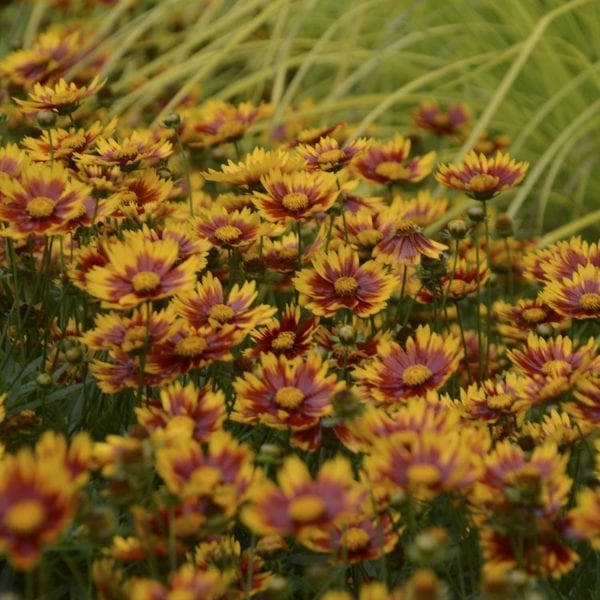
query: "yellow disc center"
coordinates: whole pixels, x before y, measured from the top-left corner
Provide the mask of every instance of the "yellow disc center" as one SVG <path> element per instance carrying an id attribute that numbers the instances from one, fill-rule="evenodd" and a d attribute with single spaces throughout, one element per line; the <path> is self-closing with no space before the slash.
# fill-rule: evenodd
<path id="1" fill-rule="evenodd" d="M 26 210 L 30 217 L 34 219 L 39 218 L 46 218 L 50 216 L 54 213 L 56 202 L 48 197 L 43 196 L 39 196 L 27 201 Z"/>
<path id="2" fill-rule="evenodd" d="M 369 545 L 370 537 L 368 533 L 362 529 L 357 527 L 352 527 L 343 532 L 342 538 L 342 543 L 344 547 L 351 551 L 356 551 Z"/>
<path id="3" fill-rule="evenodd" d="M 580 306 L 582 310 L 589 311 L 596 311 L 600 310 L 600 293 L 584 293 L 580 298 Z"/>
<path id="4" fill-rule="evenodd" d="M 449 286 L 449 295 L 454 298 L 459 298 L 465 296 L 467 289 L 467 285 L 465 281 L 458 279 L 452 279 Z"/>
<path id="5" fill-rule="evenodd" d="M 226 225 L 219 227 L 215 230 L 214 235 L 216 239 L 224 243 L 230 243 L 235 241 L 239 239 L 242 234 L 242 230 L 237 227 L 232 225 Z"/>
<path id="6" fill-rule="evenodd" d="M 135 348 L 139 348 L 143 346 L 146 338 L 146 327 L 139 325 L 140 326 L 135 326 L 127 330 L 123 340 Z"/>
<path id="7" fill-rule="evenodd" d="M 495 395 L 489 396 L 486 400 L 488 407 L 494 410 L 503 410 L 507 409 L 511 407 L 513 403 L 513 398 L 508 394 L 499 394 Z"/>
<path id="8" fill-rule="evenodd" d="M 8 509 L 4 518 L 4 524 L 10 530 L 20 535 L 24 535 L 31 534 L 42 526 L 46 518 L 46 512 L 42 503 L 39 500 L 31 499 L 19 501 Z"/>
<path id="9" fill-rule="evenodd" d="M 302 210 L 306 208 L 309 204 L 309 200 L 307 195 L 301 192 L 292 192 L 285 195 L 282 199 L 282 203 L 283 207 L 292 212 L 297 212 Z"/>
<path id="10" fill-rule="evenodd" d="M 293 520 L 298 522 L 305 523 L 317 520 L 325 513 L 326 507 L 322 499 L 315 495 L 306 495 L 295 499 L 291 503 L 288 510 L 288 513 Z"/>
<path id="11" fill-rule="evenodd" d="M 551 376 L 557 376 L 568 375 L 572 370 L 572 365 L 566 361 L 561 359 L 557 359 L 546 362 L 542 365 L 541 370 L 543 374 Z"/>
<path id="12" fill-rule="evenodd" d="M 160 277 L 155 272 L 149 271 L 142 271 L 135 274 L 132 279 L 132 286 L 135 292 L 140 293 L 147 293 L 156 289 L 160 283 Z"/>
<path id="13" fill-rule="evenodd" d="M 536 324 L 542 322 L 547 317 L 546 312 L 542 308 L 536 307 L 525 308 L 521 313 L 521 317 L 529 323 Z"/>
<path id="14" fill-rule="evenodd" d="M 342 276 L 337 279 L 334 284 L 334 289 L 337 295 L 345 297 L 350 297 L 355 295 L 358 289 L 358 284 L 357 280 L 353 277 L 349 276 Z"/>
<path id="15" fill-rule="evenodd" d="M 473 175 L 469 182 L 469 190 L 476 192 L 488 192 L 494 190 L 497 186 L 500 180 L 497 176 L 486 173 Z"/>
<path id="16" fill-rule="evenodd" d="M 410 484 L 415 485 L 431 486 L 439 483 L 441 479 L 441 474 L 439 470 L 435 465 L 429 464 L 416 464 L 410 466 L 407 471 L 407 477 Z"/>
<path id="17" fill-rule="evenodd" d="M 278 334 L 276 338 L 272 341 L 271 346 L 274 349 L 278 351 L 283 351 L 292 349 L 296 340 L 296 336 L 294 332 L 290 331 L 283 331 Z"/>
<path id="18" fill-rule="evenodd" d="M 192 357 L 202 355 L 208 348 L 208 344 L 204 338 L 194 335 L 192 335 L 181 340 L 176 344 L 175 351 L 178 355 L 186 357 Z"/>
<path id="19" fill-rule="evenodd" d="M 339 149 L 331 149 L 323 152 L 318 156 L 318 163 L 323 165 L 324 164 L 336 163 L 343 160 L 345 158 L 345 154 L 343 150 Z"/>
<path id="20" fill-rule="evenodd" d="M 429 380 L 432 376 L 432 372 L 426 365 L 416 364 L 406 368 L 402 374 L 402 379 L 405 385 L 410 386 L 418 386 L 423 384 Z"/>
<path id="21" fill-rule="evenodd" d="M 417 231 L 418 227 L 413 221 L 409 220 L 401 220 L 396 224 L 396 228 L 395 235 L 398 237 L 407 237 L 413 234 Z"/>
<path id="22" fill-rule="evenodd" d="M 235 314 L 232 308 L 224 304 L 217 304 L 212 306 L 208 314 L 209 318 L 213 319 L 221 323 L 225 323 L 229 322 L 233 318 Z"/>
<path id="23" fill-rule="evenodd" d="M 285 386 L 278 390 L 275 395 L 275 402 L 280 406 L 286 409 L 294 409 L 301 405 L 304 399 L 304 395 L 302 391 L 296 387 L 292 386 Z"/>
<path id="24" fill-rule="evenodd" d="M 399 162 L 391 161 L 383 161 L 376 166 L 375 173 L 390 180 L 399 180 L 408 178 L 411 174 L 409 169 L 408 169 Z"/>

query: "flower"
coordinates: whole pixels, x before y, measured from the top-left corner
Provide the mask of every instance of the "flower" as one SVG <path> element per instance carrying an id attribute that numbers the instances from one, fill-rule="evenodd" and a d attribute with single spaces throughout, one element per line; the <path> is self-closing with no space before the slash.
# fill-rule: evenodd
<path id="1" fill-rule="evenodd" d="M 464 192 L 475 199 L 483 201 L 488 200 L 499 193 L 515 186 L 523 180 L 529 164 L 522 161 L 518 163 L 508 155 L 498 151 L 495 157 L 490 158 L 472 151 L 465 156 L 463 164 L 441 164 L 435 179 L 446 187 Z"/>
<path id="2" fill-rule="evenodd" d="M 307 169 L 311 170 L 332 171 L 337 171 L 351 161 L 354 157 L 365 149 L 368 143 L 366 139 L 361 139 L 353 140 L 341 148 L 338 139 L 327 137 L 321 137 L 317 143 L 313 145 L 307 144 L 297 144 L 296 149 L 297 153 L 304 159 Z"/>
<path id="3" fill-rule="evenodd" d="M 364 179 L 381 184 L 408 183 L 415 183 L 424 179 L 432 170 L 432 164 L 435 158 L 435 152 L 430 152 L 425 155 L 408 159 L 411 143 L 409 139 L 405 139 L 402 135 L 398 134 L 387 144 L 371 143 L 368 148 L 353 161 L 352 165 Z"/>
<path id="4" fill-rule="evenodd" d="M 192 226 L 200 237 L 208 240 L 217 247 L 230 248 L 245 248 L 251 245 L 260 235 L 259 217 L 248 208 L 231 212 L 227 211 L 226 208 L 216 205 L 210 209 L 204 211 L 192 220 Z"/>
<path id="5" fill-rule="evenodd" d="M 414 336 L 408 338 L 404 348 L 398 344 L 384 339 L 380 342 L 378 355 L 370 364 L 355 368 L 354 375 L 359 384 L 376 404 L 394 407 L 402 403 L 405 399 L 422 395 L 429 390 L 438 390 L 456 370 L 463 354 L 459 337 L 450 334 L 444 337 L 431 331 L 430 326 L 418 326 Z"/>
<path id="6" fill-rule="evenodd" d="M 360 265 L 357 253 L 347 246 L 343 246 L 336 250 L 320 253 L 312 259 L 312 268 L 302 270 L 294 279 L 294 285 L 300 293 L 300 303 L 317 315 L 329 317 L 334 316 L 341 308 L 348 308 L 361 318 L 375 314 L 384 308 L 398 282 L 395 276 L 373 260 Z"/>
<path id="7" fill-rule="evenodd" d="M 437 135 L 442 136 L 451 136 L 464 135 L 470 123 L 471 115 L 469 108 L 463 104 L 449 105 L 445 111 L 441 109 L 438 103 L 434 101 L 424 101 L 420 105 L 414 115 L 413 120 L 415 125 L 419 128 L 431 131 Z"/>
<path id="8" fill-rule="evenodd" d="M 300 357 L 289 359 L 282 355 L 263 354 L 257 372 L 245 372 L 243 377 L 236 379 L 233 384 L 236 395 L 234 410 L 230 418 L 236 421 L 252 424 L 262 423 L 269 427 L 282 430 L 291 429 L 292 432 L 307 430 L 316 426 L 322 418 L 332 414 L 331 398 L 345 387 L 344 381 L 338 381 L 335 374 L 327 375 L 328 365 L 316 353 L 309 353 L 305 360 Z M 312 450 L 318 445 L 318 439 L 313 442 Z"/>
<path id="9" fill-rule="evenodd" d="M 339 193 L 336 177 L 330 173 L 322 172 L 298 171 L 286 174 L 277 169 L 270 172 L 260 179 L 266 193 L 254 192 L 253 200 L 261 215 L 268 220 L 274 222 L 298 221 L 306 219 L 317 213 L 326 212 L 334 203 Z"/>
<path id="10" fill-rule="evenodd" d="M 45 86 L 39 83 L 35 84 L 32 91 L 29 94 L 29 100 L 22 100 L 15 98 L 15 100 L 21 107 L 24 113 L 29 114 L 44 110 L 52 110 L 62 115 L 74 112 L 82 101 L 97 93 L 106 84 L 106 80 L 100 81 L 96 76 L 88 86 L 79 86 L 73 82 L 67 82 L 62 78 L 53 86 Z"/>
<path id="11" fill-rule="evenodd" d="M 452 272 L 442 276 L 434 285 L 429 285 L 429 282 L 422 286 L 416 297 L 420 301 L 426 303 L 430 303 L 445 296 L 450 301 L 456 302 L 476 292 L 478 286 L 482 286 L 486 284 L 489 278 L 489 271 L 485 260 L 480 261 L 479 267 L 475 264 L 469 264 L 463 259 L 459 259 L 453 267 Z"/>
<path id="12" fill-rule="evenodd" d="M 571 277 L 565 277 L 561 279 L 549 281 L 539 295 L 540 300 L 544 302 L 561 315 L 575 319 L 600 319 L 600 266 L 589 263 L 585 265 L 579 265 Z"/>
<path id="13" fill-rule="evenodd" d="M 165 298 L 192 289 L 196 282 L 196 272 L 202 269 L 206 263 L 204 256 L 192 256 L 179 263 L 179 246 L 173 239 L 153 240 L 147 238 L 143 230 L 128 236 L 124 241 L 116 241 L 108 246 L 106 250 L 108 262 L 105 266 L 95 266 L 86 275 L 87 290 L 93 296 L 102 300 L 106 306 L 122 309 L 134 308 L 143 302 Z"/>
<path id="14" fill-rule="evenodd" d="M 90 188 L 72 179 L 67 170 L 57 164 L 52 166 L 35 164 L 23 171 L 19 180 L 0 173 L 3 200 L 0 204 L 0 218 L 8 222 L 3 234 L 17 239 L 29 236 L 30 234 L 45 235 L 63 234 L 75 228 L 74 221 L 85 212 L 84 203 L 90 193 Z"/>

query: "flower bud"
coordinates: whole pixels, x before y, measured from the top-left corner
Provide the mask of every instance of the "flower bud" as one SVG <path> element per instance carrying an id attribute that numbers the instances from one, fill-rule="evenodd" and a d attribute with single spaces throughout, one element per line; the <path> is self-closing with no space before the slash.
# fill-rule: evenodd
<path id="1" fill-rule="evenodd" d="M 458 240 L 464 239 L 468 231 L 468 227 L 464 220 L 460 219 L 454 219 L 449 221 L 447 225 L 447 229 L 450 235 L 453 239 Z"/>
<path id="2" fill-rule="evenodd" d="M 482 206 L 472 206 L 467 211 L 467 215 L 469 219 L 474 223 L 482 223 L 485 219 L 485 212 Z"/>
<path id="3" fill-rule="evenodd" d="M 39 388 L 44 389 L 48 389 L 52 386 L 54 382 L 52 378 L 49 374 L 45 373 L 40 373 L 36 378 L 36 384 Z"/>
<path id="4" fill-rule="evenodd" d="M 53 111 L 49 110 L 42 110 L 37 113 L 36 117 L 36 121 L 38 125 L 41 129 L 49 129 L 55 126 L 57 119 L 57 113 Z"/>
<path id="5" fill-rule="evenodd" d="M 166 128 L 175 129 L 179 127 L 181 123 L 181 119 L 179 114 L 175 113 L 171 113 L 163 119 L 163 124 Z"/>
<path id="6" fill-rule="evenodd" d="M 495 227 L 496 231 L 499 237 L 507 238 L 513 236 L 513 223 L 511 218 L 508 214 L 502 213 L 497 216 Z"/>

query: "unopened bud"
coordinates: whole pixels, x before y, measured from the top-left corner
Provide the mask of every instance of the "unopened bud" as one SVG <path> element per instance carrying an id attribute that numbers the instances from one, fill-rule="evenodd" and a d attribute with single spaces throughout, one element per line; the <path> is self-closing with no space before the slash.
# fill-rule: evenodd
<path id="1" fill-rule="evenodd" d="M 467 211 L 467 215 L 470 220 L 474 223 L 482 223 L 485 219 L 485 213 L 484 209 L 480 206 L 472 206 Z"/>
<path id="2" fill-rule="evenodd" d="M 511 218 L 508 214 L 502 213 L 497 217 L 495 226 L 498 236 L 503 237 L 508 237 L 512 236 L 513 232 L 513 222 Z"/>
<path id="3" fill-rule="evenodd" d="M 181 119 L 179 114 L 175 113 L 168 114 L 163 120 L 163 125 L 168 128 L 175 129 L 181 124 Z"/>
<path id="4" fill-rule="evenodd" d="M 448 222 L 447 227 L 448 231 L 453 239 L 459 240 L 464 239 L 468 231 L 468 227 L 464 220 L 460 219 L 454 219 Z"/>
<path id="5" fill-rule="evenodd" d="M 37 113 L 36 117 L 36 121 L 38 125 L 41 129 L 49 129 L 55 126 L 57 119 L 57 115 L 54 111 L 46 110 L 42 110 Z"/>

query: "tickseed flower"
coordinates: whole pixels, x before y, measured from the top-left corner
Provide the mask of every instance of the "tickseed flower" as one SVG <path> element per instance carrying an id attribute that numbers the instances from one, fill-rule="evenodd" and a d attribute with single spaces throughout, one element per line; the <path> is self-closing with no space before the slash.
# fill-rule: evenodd
<path id="1" fill-rule="evenodd" d="M 313 145 L 305 144 L 300 144 L 296 147 L 296 151 L 305 162 L 306 168 L 310 170 L 333 171 L 337 171 L 350 162 L 354 156 L 358 154 L 366 148 L 368 143 L 364 138 L 351 141 L 346 146 L 341 146 L 337 139 L 330 137 L 321 137 L 317 143 Z"/>
<path id="2" fill-rule="evenodd" d="M 551 280 L 539 294 L 540 299 L 561 315 L 575 319 L 600 319 L 600 267 L 590 263 L 586 265 L 579 265 L 576 272 L 570 277 L 564 277 L 559 280 Z"/>
<path id="3" fill-rule="evenodd" d="M 576 539 L 582 539 L 589 540 L 592 547 L 596 550 L 600 550 L 600 489 L 594 489 L 584 488 L 577 493 L 576 504 L 568 513 L 569 525 L 572 531 L 570 536 Z"/>
<path id="4" fill-rule="evenodd" d="M 211 242 L 214 246 L 226 248 L 246 248 L 259 238 L 261 229 L 258 215 L 247 208 L 229 213 L 225 208 L 217 205 L 210 209 L 204 211 L 192 220 L 192 226 L 199 236 Z"/>
<path id="5" fill-rule="evenodd" d="M 400 220 L 405 219 L 413 222 L 420 227 L 426 227 L 438 221 L 441 217 L 445 215 L 448 207 L 448 199 L 440 197 L 433 198 L 429 190 L 419 190 L 414 198 L 406 199 L 400 195 L 395 196 L 389 208 L 393 212 L 395 212 Z"/>
<path id="6" fill-rule="evenodd" d="M 21 107 L 24 113 L 29 114 L 44 110 L 51 110 L 63 115 L 69 114 L 75 111 L 81 102 L 98 92 L 106 83 L 106 79 L 101 82 L 96 76 L 88 86 L 79 86 L 72 82 L 67 82 L 62 78 L 53 86 L 45 86 L 39 83 L 35 84 L 32 91 L 29 94 L 29 100 L 22 100 L 15 98 L 15 100 Z"/>
<path id="7" fill-rule="evenodd" d="M 28 170 L 32 158 L 29 153 L 26 153 L 15 144 L 8 144 L 0 149 L 0 172 L 20 181 L 22 173 Z M 0 197 L 2 197 L 2 192 L 0 192 Z"/>
<path id="8" fill-rule="evenodd" d="M 0 173 L 3 200 L 0 204 L 0 218 L 8 223 L 3 235 L 18 239 L 29 236 L 30 234 L 47 235 L 63 234 L 74 229 L 74 220 L 85 212 L 84 203 L 91 191 L 88 187 L 72 179 L 67 171 L 57 164 L 52 166 L 34 164 L 22 173 L 19 180 Z"/>
<path id="9" fill-rule="evenodd" d="M 255 192 L 253 200 L 261 215 L 268 220 L 274 222 L 298 221 L 307 219 L 316 213 L 325 212 L 334 204 L 339 193 L 336 177 L 330 173 L 321 172 L 299 171 L 286 174 L 277 169 L 260 179 L 266 193 Z"/>
<path id="10" fill-rule="evenodd" d="M 575 402 L 566 404 L 565 409 L 584 425 L 591 425 L 595 427 L 600 425 L 600 376 L 597 375 L 589 378 L 581 378 L 576 381 L 574 392 Z"/>
<path id="11" fill-rule="evenodd" d="M 207 325 L 217 328 L 226 324 L 233 324 L 241 332 L 248 332 L 258 324 L 263 323 L 274 315 L 276 308 L 265 304 L 250 308 L 257 296 L 256 285 L 254 281 L 234 285 L 226 296 L 220 281 L 210 273 L 207 273 L 192 291 L 180 294 L 172 302 L 175 312 L 186 319 L 193 327 L 201 327 Z"/>
<path id="12" fill-rule="evenodd" d="M 229 160 L 227 165 L 221 165 L 221 171 L 210 169 L 202 174 L 205 180 L 227 183 L 245 188 L 254 188 L 260 185 L 261 178 L 273 170 L 278 169 L 283 173 L 289 173 L 302 170 L 304 166 L 302 159 L 294 154 L 281 148 L 273 151 L 266 151 L 258 146 L 241 161 L 237 163 Z"/>
<path id="13" fill-rule="evenodd" d="M 466 105 L 462 104 L 449 105 L 446 110 L 442 109 L 436 101 L 424 101 L 420 105 L 414 115 L 413 120 L 416 127 L 431 131 L 437 135 L 442 136 L 463 136 L 470 125 L 471 113 L 469 109 Z"/>
<path id="14" fill-rule="evenodd" d="M 373 260 L 360 265 L 357 253 L 347 246 L 343 246 L 336 250 L 320 253 L 313 258 L 312 268 L 302 270 L 294 279 L 294 285 L 300 293 L 300 303 L 317 315 L 328 317 L 334 316 L 341 308 L 348 308 L 358 316 L 363 317 L 376 314 L 384 308 L 398 282 L 396 277 L 389 273 Z"/>
<path id="15" fill-rule="evenodd" d="M 196 282 L 196 273 L 206 265 L 206 259 L 201 256 L 191 256 L 178 264 L 179 248 L 175 241 L 169 239 L 152 241 L 146 238 L 141 230 L 124 241 L 117 241 L 109 245 L 106 250 L 108 259 L 106 266 L 95 266 L 86 274 L 87 291 L 93 296 L 102 300 L 106 306 L 122 309 L 134 308 L 143 302 L 165 298 L 192 289 Z"/>
<path id="16" fill-rule="evenodd" d="M 523 436 L 529 436 L 538 444 L 550 441 L 557 445 L 560 449 L 566 447 L 580 440 L 582 435 L 586 435 L 591 432 L 594 428 L 591 424 L 587 423 L 583 420 L 579 422 L 571 418 L 568 412 L 562 412 L 552 409 L 549 414 L 545 414 L 540 422 L 526 422 L 521 431 Z"/>
<path id="17" fill-rule="evenodd" d="M 345 387 L 344 381 L 338 381 L 335 374 L 327 375 L 329 365 L 315 353 L 309 353 L 305 360 L 300 357 L 289 359 L 282 355 L 262 354 L 260 364 L 255 373 L 248 372 L 233 382 L 236 396 L 234 411 L 231 416 L 233 420 L 252 424 L 261 423 L 276 429 L 298 431 L 308 429 L 317 425 L 320 419 L 332 413 L 331 398 Z"/>
<path id="18" fill-rule="evenodd" d="M 489 278 L 489 271 L 485 260 L 481 260 L 479 266 L 479 276 L 477 265 L 468 264 L 464 259 L 459 259 L 453 272 L 442 276 L 438 281 L 436 286 L 422 286 L 420 292 L 416 296 L 419 301 L 426 303 L 430 303 L 445 296 L 450 301 L 456 302 L 476 292 L 478 285 L 482 286 L 486 284 Z"/>
<path id="19" fill-rule="evenodd" d="M 43 438 L 34 451 L 28 448 L 21 448 L 16 455 L 4 455 L 0 460 L 0 552 L 7 555 L 12 565 L 20 569 L 29 569 L 34 568 L 41 556 L 44 547 L 58 538 L 67 527 L 77 508 L 77 488 L 74 476 L 67 465 L 64 454 L 60 452 L 55 455 L 41 451 L 40 447 L 46 447 L 50 440 Z"/>
<path id="20" fill-rule="evenodd" d="M 148 397 L 144 406 L 135 409 L 139 423 L 150 431 L 166 429 L 169 423 L 176 417 L 189 419 L 193 424 L 193 438 L 200 443 L 206 442 L 212 434 L 220 430 L 225 414 L 225 396 L 221 389 L 214 390 L 209 385 L 198 389 L 193 382 L 183 385 L 179 382 L 175 382 L 160 389 L 160 401 Z"/>
<path id="21" fill-rule="evenodd" d="M 289 359 L 305 354 L 312 346 L 312 337 L 318 326 L 318 319 L 313 316 L 309 316 L 302 320 L 300 307 L 290 304 L 285 307 L 280 320 L 273 319 L 264 327 L 259 328 L 250 334 L 254 344 L 246 351 L 248 356 L 255 358 L 259 357 L 261 353 L 272 353 L 277 356 L 281 355 Z"/>
<path id="22" fill-rule="evenodd" d="M 411 144 L 410 140 L 405 138 L 398 133 L 391 141 L 386 144 L 374 142 L 351 163 L 363 178 L 369 181 L 382 184 L 409 183 L 415 183 L 424 179 L 432 171 L 432 164 L 435 158 L 435 152 L 430 152 L 422 156 L 418 156 L 411 159 L 408 158 Z"/>
<path id="23" fill-rule="evenodd" d="M 501 300 L 495 302 L 492 308 L 494 317 L 498 319 L 496 326 L 502 336 L 512 341 L 525 341 L 531 331 L 535 332 L 540 323 L 550 325 L 555 332 L 567 329 L 570 323 L 569 319 L 561 315 L 547 304 L 538 299 L 519 299 L 515 306 Z"/>
<path id="24" fill-rule="evenodd" d="M 380 341 L 378 357 L 369 364 L 355 369 L 354 374 L 359 384 L 378 405 L 397 406 L 403 404 L 404 399 L 422 395 L 429 390 L 438 390 L 457 369 L 462 353 L 460 338 L 453 335 L 443 337 L 431 331 L 428 325 L 418 327 L 414 336 L 408 338 L 404 348 L 394 342 Z"/>
<path id="25" fill-rule="evenodd" d="M 596 242 L 591 244 L 577 236 L 567 241 L 562 240 L 553 245 L 536 252 L 534 256 L 539 264 L 538 269 L 544 271 L 539 280 L 545 283 L 549 283 L 567 278 L 571 279 L 578 271 L 581 266 L 593 265 L 600 268 L 600 244 Z"/>
<path id="26" fill-rule="evenodd" d="M 310 535 L 315 527 L 324 528 L 340 519 L 357 512 L 358 508 L 367 498 L 367 490 L 354 481 L 351 464 L 346 458 L 339 456 L 324 462 L 313 480 L 305 464 L 296 454 L 286 458 L 277 475 L 277 484 L 265 478 L 256 482 L 250 492 L 250 504 L 242 510 L 241 518 L 245 525 L 259 535 L 279 534 L 284 535 L 295 535 L 301 542 L 304 535 Z"/>
<path id="27" fill-rule="evenodd" d="M 479 154 L 481 153 L 490 156 L 507 147 L 511 143 L 511 139 L 508 135 L 500 134 L 491 136 L 488 133 L 484 132 L 475 143 L 473 147 L 474 151 Z"/>
<path id="28" fill-rule="evenodd" d="M 440 164 L 436 178 L 441 184 L 452 189 L 463 191 L 475 199 L 482 201 L 488 200 L 499 193 L 515 186 L 523 180 L 529 164 L 522 161 L 518 163 L 507 154 L 502 154 L 499 150 L 494 158 L 488 158 L 482 154 L 477 155 L 473 150 L 465 156 L 463 164 Z"/>

